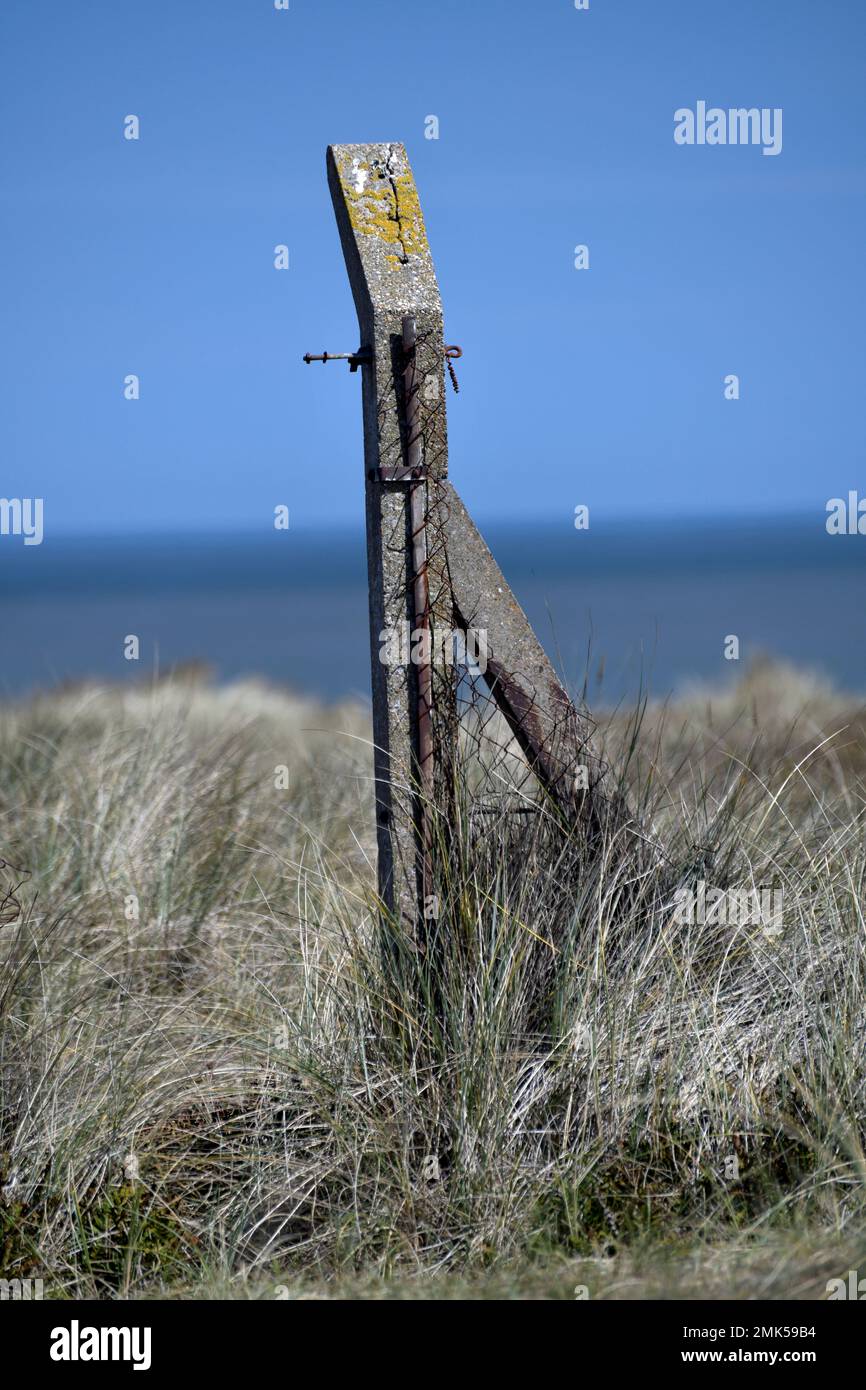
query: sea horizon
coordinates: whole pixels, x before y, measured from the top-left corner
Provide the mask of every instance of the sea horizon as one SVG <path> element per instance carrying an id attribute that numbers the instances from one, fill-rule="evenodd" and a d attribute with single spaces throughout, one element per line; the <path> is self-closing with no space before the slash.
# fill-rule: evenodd
<path id="1" fill-rule="evenodd" d="M 576 531 L 571 520 L 481 522 L 480 530 L 562 676 L 574 691 L 589 680 L 593 699 L 631 699 L 643 689 L 661 699 L 692 682 L 725 682 L 762 654 L 817 671 L 844 689 L 866 690 L 866 580 L 855 537 L 828 536 L 823 512 L 718 516 L 592 518 L 588 530 Z M 5 653 L 0 691 L 9 698 L 85 679 L 124 680 L 201 662 L 222 682 L 253 675 L 327 700 L 368 695 L 370 666 L 364 529 L 358 525 L 231 531 L 48 534 L 40 547 L 6 536 L 0 551 L 0 583 L 4 596 L 0 623 Z M 723 643 L 730 634 L 740 638 L 740 661 L 726 660 Z M 126 660 L 123 643 L 129 634 L 139 637 L 139 661 Z"/>

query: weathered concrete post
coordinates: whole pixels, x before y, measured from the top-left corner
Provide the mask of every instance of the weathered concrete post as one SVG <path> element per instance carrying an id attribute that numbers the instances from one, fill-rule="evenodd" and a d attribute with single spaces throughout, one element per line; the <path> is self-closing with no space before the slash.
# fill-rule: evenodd
<path id="1" fill-rule="evenodd" d="M 624 851 L 653 859 L 657 849 L 634 820 L 622 794 L 608 788 L 587 712 L 573 705 L 489 550 L 448 479 L 442 307 L 414 179 L 402 144 L 336 145 L 328 150 L 329 182 L 360 325 L 361 350 L 348 356 L 353 370 L 362 365 L 376 802 L 380 895 L 387 909 L 398 915 L 421 948 L 425 941 L 425 906 L 432 891 L 432 825 L 447 832 L 456 738 L 456 692 L 453 666 L 442 658 L 444 636 L 475 629 L 486 638 L 486 684 L 539 782 L 571 826 L 598 850 L 614 837 Z M 408 633 L 427 637 L 426 653 L 418 650 Z"/>
<path id="2" fill-rule="evenodd" d="M 328 177 L 366 357 L 363 367 L 364 442 L 379 889 L 383 903 L 419 937 L 426 898 L 429 894 L 429 801 L 433 779 L 431 737 L 423 713 L 449 700 L 446 672 L 434 673 L 424 661 L 394 661 L 394 649 L 412 647 L 403 637 L 420 628 L 452 625 L 450 595 L 442 561 L 425 546 L 426 517 L 436 505 L 430 491 L 447 478 L 447 454 L 442 307 L 416 188 L 405 150 L 400 144 L 335 145 L 328 150 Z M 448 758 L 439 733 L 437 758 Z"/>

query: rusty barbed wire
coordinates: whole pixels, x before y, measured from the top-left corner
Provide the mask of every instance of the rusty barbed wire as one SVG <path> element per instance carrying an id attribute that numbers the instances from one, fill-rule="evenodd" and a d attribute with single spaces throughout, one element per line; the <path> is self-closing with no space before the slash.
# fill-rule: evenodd
<path id="1" fill-rule="evenodd" d="M 396 373 L 394 383 L 382 382 L 383 393 L 397 387 L 405 463 L 380 469 L 379 481 L 408 482 L 412 494 L 424 490 L 423 513 L 412 522 L 409 546 L 401 524 L 383 543 L 393 554 L 405 556 L 404 612 L 412 618 L 411 630 L 419 627 L 438 654 L 430 701 L 420 690 L 416 702 L 433 726 L 435 797 L 447 814 L 455 760 L 459 763 L 462 785 L 470 797 L 472 818 L 514 814 L 527 818 L 546 806 L 546 793 L 523 746 L 531 748 L 542 702 L 526 697 L 516 718 L 512 708 L 507 718 L 497 698 L 496 678 L 486 670 L 486 663 L 469 660 L 467 637 L 480 637 L 486 653 L 486 634 L 467 633 L 457 620 L 453 604 L 446 537 L 451 508 L 448 488 L 438 476 L 443 434 L 440 425 L 445 409 L 444 393 L 426 398 L 411 430 L 403 370 Z M 417 613 L 416 575 L 412 552 L 423 532 L 424 568 L 428 596 L 423 616 Z M 372 360 L 368 348 L 353 353 L 305 355 L 305 362 L 345 360 L 353 371 Z M 453 363 L 464 355 L 456 343 L 440 347 L 455 393 L 461 390 Z M 432 329 L 413 338 L 413 353 L 428 354 L 434 346 Z M 544 753 L 557 765 L 556 728 Z M 430 755 L 419 748 L 417 774 L 422 772 Z M 450 654 L 443 672 L 442 626 L 449 628 L 443 637 Z M 602 769 L 600 764 L 593 768 L 593 783 Z M 422 799 L 431 796 L 426 777 L 421 779 L 427 787 Z M 417 670 L 407 678 L 416 683 L 420 674 Z M 417 467 L 410 468 L 412 448 Z M 563 776 L 572 775 L 563 761 Z M 499 674 L 507 686 L 507 674 Z M 428 655 L 421 664 L 427 669 Z"/>

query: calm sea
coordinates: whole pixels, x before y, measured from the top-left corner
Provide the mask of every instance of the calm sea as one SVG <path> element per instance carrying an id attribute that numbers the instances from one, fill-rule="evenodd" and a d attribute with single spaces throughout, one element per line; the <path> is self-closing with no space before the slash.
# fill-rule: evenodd
<path id="1" fill-rule="evenodd" d="M 364 541 L 360 532 L 268 532 L 260 535 L 45 539 L 40 547 L 25 547 L 19 537 L 0 537 L 0 693 L 16 695 L 83 678 L 137 679 L 193 661 L 205 663 L 222 682 L 250 674 L 329 698 L 368 693 L 369 659 Z M 507 578 L 556 664 L 572 687 L 580 690 L 586 673 L 591 698 L 631 698 L 642 683 L 661 697 L 696 679 L 730 680 L 754 654 L 767 653 L 821 671 L 843 687 L 866 691 L 866 537 L 827 536 L 821 514 L 808 520 L 638 523 L 578 532 L 568 526 L 482 527 Z M 730 633 L 741 639 L 740 664 L 724 660 L 723 643 Z M 139 662 L 124 660 L 124 638 L 133 633 L 141 640 Z"/>

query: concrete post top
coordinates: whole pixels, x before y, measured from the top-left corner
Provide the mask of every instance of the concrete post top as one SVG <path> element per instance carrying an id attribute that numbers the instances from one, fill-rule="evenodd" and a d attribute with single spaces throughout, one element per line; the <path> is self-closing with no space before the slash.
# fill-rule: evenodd
<path id="1" fill-rule="evenodd" d="M 359 317 L 371 312 L 425 310 L 441 315 L 441 302 L 416 185 L 405 149 L 400 143 L 330 145 L 327 156 L 329 182 Z"/>

